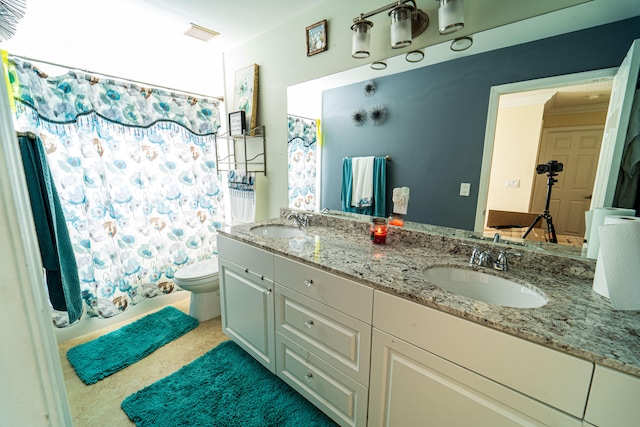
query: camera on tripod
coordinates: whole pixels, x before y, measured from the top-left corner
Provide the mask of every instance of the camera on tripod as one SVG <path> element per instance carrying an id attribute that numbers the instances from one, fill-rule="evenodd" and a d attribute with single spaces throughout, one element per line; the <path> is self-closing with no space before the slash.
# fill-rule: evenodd
<path id="1" fill-rule="evenodd" d="M 551 191 L 552 187 L 558 180 L 553 177 L 563 170 L 563 164 L 555 160 L 551 160 L 544 164 L 540 164 L 536 166 L 536 172 L 539 174 L 547 173 L 548 178 L 547 183 L 548 188 L 547 191 L 545 209 L 543 213 L 539 214 L 522 237 L 524 240 L 539 221 L 544 218 L 547 224 L 549 242 L 553 243 L 557 243 L 557 239 L 554 226 L 552 221 L 552 217 L 549 211 Z"/>
<path id="2" fill-rule="evenodd" d="M 551 174 L 555 174 L 555 173 L 563 171 L 563 163 L 561 163 L 556 160 L 552 160 L 544 164 L 540 164 L 536 166 L 536 170 L 538 174 L 548 173 Z"/>

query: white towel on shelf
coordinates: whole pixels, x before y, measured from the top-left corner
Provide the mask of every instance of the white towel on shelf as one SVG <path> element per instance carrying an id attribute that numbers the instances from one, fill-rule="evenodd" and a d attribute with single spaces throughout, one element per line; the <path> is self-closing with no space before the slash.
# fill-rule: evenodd
<path id="1" fill-rule="evenodd" d="M 245 223 L 255 222 L 256 209 L 255 175 L 253 172 L 233 171 L 229 171 L 228 180 L 230 200 L 229 199 L 232 224 L 235 225 Z"/>
<path id="2" fill-rule="evenodd" d="M 232 220 L 232 224 L 235 225 L 255 222 L 256 206 L 256 200 L 255 191 L 246 191 L 230 189 L 230 203 Z"/>
<path id="3" fill-rule="evenodd" d="M 356 207 L 367 207 L 371 206 L 373 198 L 373 174 L 374 156 L 369 156 L 367 157 L 356 157 L 352 159 L 352 191 L 351 206 Z"/>

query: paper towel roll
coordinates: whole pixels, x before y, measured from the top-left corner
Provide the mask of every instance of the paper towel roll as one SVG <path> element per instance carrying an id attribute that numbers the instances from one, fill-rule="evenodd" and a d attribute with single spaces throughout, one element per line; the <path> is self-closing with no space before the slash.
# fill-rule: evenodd
<path id="1" fill-rule="evenodd" d="M 597 208 L 593 210 L 585 212 L 585 217 L 587 226 L 587 230 L 585 235 L 587 240 L 587 257 L 593 259 L 597 258 L 600 243 L 598 230 L 599 226 L 603 225 L 606 216 L 628 216 L 632 217 L 636 214 L 634 209 L 630 209 L 610 207 L 604 207 L 602 208 Z"/>
<path id="2" fill-rule="evenodd" d="M 603 225 L 599 227 L 600 248 L 597 260 L 593 286 L 594 291 L 610 299 L 615 310 L 640 310 L 640 254 L 640 217 L 629 217 L 607 216 Z"/>

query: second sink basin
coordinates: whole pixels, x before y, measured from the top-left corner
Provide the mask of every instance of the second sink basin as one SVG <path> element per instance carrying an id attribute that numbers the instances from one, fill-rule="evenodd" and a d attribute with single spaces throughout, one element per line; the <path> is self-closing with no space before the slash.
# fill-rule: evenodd
<path id="1" fill-rule="evenodd" d="M 289 238 L 299 236 L 303 236 L 307 234 L 304 231 L 296 227 L 289 226 L 285 225 L 277 225 L 272 225 L 258 226 L 250 229 L 251 232 L 256 235 L 261 237 L 274 238 Z"/>
<path id="2" fill-rule="evenodd" d="M 424 270 L 423 278 L 443 289 L 453 293 L 484 302 L 503 306 L 521 308 L 536 308 L 544 306 L 547 302 L 547 298 L 534 290 L 513 281 L 478 271 L 468 269 L 448 267 L 435 267 Z"/>

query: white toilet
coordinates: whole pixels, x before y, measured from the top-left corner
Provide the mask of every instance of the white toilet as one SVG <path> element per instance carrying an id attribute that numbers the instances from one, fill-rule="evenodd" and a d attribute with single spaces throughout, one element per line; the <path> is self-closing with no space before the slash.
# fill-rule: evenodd
<path id="1" fill-rule="evenodd" d="M 177 271 L 174 276 L 174 283 L 185 291 L 191 292 L 190 301 L 190 309 L 189 314 L 201 322 L 217 317 L 221 314 L 218 269 L 217 257 L 193 263 Z"/>

